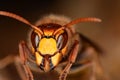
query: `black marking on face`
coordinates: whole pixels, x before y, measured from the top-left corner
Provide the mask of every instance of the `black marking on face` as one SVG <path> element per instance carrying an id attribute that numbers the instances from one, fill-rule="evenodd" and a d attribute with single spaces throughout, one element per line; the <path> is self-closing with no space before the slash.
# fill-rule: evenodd
<path id="1" fill-rule="evenodd" d="M 44 71 L 45 63 L 45 56 L 44 56 L 41 63 L 39 67 L 40 67 L 40 69 Z M 52 62 L 51 57 L 50 58 L 49 56 L 48 61 L 50 64 L 49 63 L 50 69 L 50 71 L 54 69 L 55 68 Z"/>
<path id="2" fill-rule="evenodd" d="M 40 69 L 44 71 L 44 59 L 43 57 L 41 64 L 40 65 Z"/>

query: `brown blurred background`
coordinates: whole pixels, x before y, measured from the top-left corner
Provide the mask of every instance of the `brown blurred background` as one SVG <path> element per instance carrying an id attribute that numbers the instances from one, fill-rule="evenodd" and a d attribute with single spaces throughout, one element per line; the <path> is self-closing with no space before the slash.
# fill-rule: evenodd
<path id="1" fill-rule="evenodd" d="M 47 14 L 51 14 L 51 13 L 55 14 L 59 14 L 67 16 L 73 19 L 75 19 L 79 17 L 97 17 L 102 19 L 102 23 L 85 23 L 79 24 L 79 27 L 77 27 L 77 30 L 81 33 L 95 42 L 103 48 L 105 52 L 104 53 L 101 57 L 101 61 L 103 65 L 105 70 L 110 76 L 111 80 L 120 80 L 120 75 L 119 77 L 120 69 L 120 44 L 120 0 L 38 0 L 40 1 L 27 0 L 21 1 L 23 0 L 0 0 L 0 10 L 2 10 L 12 12 L 22 16 L 27 19 L 33 23 L 39 19 L 41 17 Z M 2 59 L 8 55 L 14 54 L 18 54 L 18 45 L 21 39 L 22 40 L 26 40 L 28 34 L 26 33 L 28 32 L 30 28 L 26 25 L 17 21 L 6 17 L 0 16 L 0 59 Z M 17 80 L 15 79 L 19 80 L 21 79 L 18 79 L 18 76 L 14 76 L 17 74 L 11 70 L 14 70 L 13 66 L 9 66 L 10 71 L 6 68 L 5 70 L 0 71 L 1 75 L 0 76 L 0 80 Z M 12 75 L 15 78 L 10 79 Z M 8 75 L 6 78 L 6 74 Z"/>

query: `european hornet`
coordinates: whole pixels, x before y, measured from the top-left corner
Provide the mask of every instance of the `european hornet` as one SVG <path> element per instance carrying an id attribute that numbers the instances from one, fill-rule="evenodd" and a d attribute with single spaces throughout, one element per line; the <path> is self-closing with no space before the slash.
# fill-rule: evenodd
<path id="1" fill-rule="evenodd" d="M 19 46 L 19 50 L 20 56 L 14 59 L 19 59 L 25 71 L 26 75 L 26 77 L 21 79 L 28 80 L 34 80 L 34 78 L 30 68 L 29 67 L 27 63 L 28 61 L 32 62 L 39 68 L 40 72 L 48 72 L 52 70 L 54 70 L 58 71 L 59 74 L 60 72 L 59 80 L 66 80 L 67 75 L 69 74 L 73 74 L 84 70 L 89 67 L 90 69 L 91 67 L 91 73 L 89 79 L 90 80 L 96 80 L 98 76 L 99 77 L 103 77 L 99 80 L 106 80 L 104 73 L 99 61 L 98 54 L 99 52 L 100 54 L 100 49 L 91 41 L 85 37 L 81 34 L 77 32 L 76 33 L 75 27 L 74 25 L 81 22 L 101 22 L 101 19 L 97 18 L 79 18 L 75 20 L 71 21 L 70 20 L 69 18 L 63 16 L 59 16 L 51 15 L 41 18 L 43 19 L 38 20 L 36 24 L 34 25 L 24 18 L 12 13 L 4 11 L 0 11 L 0 15 L 9 17 L 17 20 L 26 24 L 30 26 L 31 28 L 30 34 L 28 40 L 28 44 L 27 44 L 23 41 L 20 42 Z M 17 60 L 13 60 L 13 57 L 7 57 L 6 59 L 2 60 L 1 61 L 1 65 L 3 60 L 4 61 L 7 60 L 7 63 L 1 66 L 5 66 L 13 61 L 10 60 L 16 61 Z"/>

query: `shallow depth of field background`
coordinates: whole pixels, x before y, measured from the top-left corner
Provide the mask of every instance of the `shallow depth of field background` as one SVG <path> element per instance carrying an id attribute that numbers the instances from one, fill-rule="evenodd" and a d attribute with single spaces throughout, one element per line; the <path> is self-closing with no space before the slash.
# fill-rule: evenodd
<path id="1" fill-rule="evenodd" d="M 112 80 L 120 80 L 120 75 L 119 77 L 120 69 L 120 0 L 47 0 L 31 1 L 27 0 L 23 1 L 19 0 L 0 0 L 0 10 L 2 10 L 12 12 L 22 16 L 27 19 L 31 22 L 33 23 L 39 19 L 41 17 L 48 14 L 59 14 L 67 16 L 71 18 L 71 19 L 75 19 L 81 17 L 97 17 L 102 19 L 102 23 L 82 23 L 78 25 L 77 30 L 81 33 L 95 42 L 99 45 L 104 49 L 104 53 L 102 54 L 101 59 L 102 65 L 103 65 L 106 72 L 107 73 L 108 73 L 111 79 Z M 0 59 L 2 59 L 8 55 L 16 54 L 20 54 L 18 52 L 18 45 L 21 40 L 26 40 L 28 34 L 26 33 L 28 32 L 30 28 L 26 25 L 22 23 L 12 19 L 6 17 L 0 16 Z M 19 80 L 16 72 L 13 71 L 15 71 L 15 67 L 11 65 L 12 66 L 9 66 L 3 70 L 0 70 L 0 80 Z"/>

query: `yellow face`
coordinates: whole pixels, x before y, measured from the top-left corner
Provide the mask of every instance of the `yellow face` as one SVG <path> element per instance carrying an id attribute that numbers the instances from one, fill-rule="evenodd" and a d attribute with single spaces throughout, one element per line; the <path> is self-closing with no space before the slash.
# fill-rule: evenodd
<path id="1" fill-rule="evenodd" d="M 64 40 L 64 34 L 63 36 L 64 31 L 62 30 L 58 32 L 54 35 L 53 34 L 54 30 L 44 30 L 44 35 L 42 35 L 35 31 L 33 33 L 35 34 L 32 34 L 32 39 L 33 49 L 32 47 L 34 54 L 35 52 L 36 63 L 41 69 L 42 70 L 46 72 L 47 72 L 55 68 L 60 62 L 61 61 L 64 54 L 62 54 L 66 52 L 66 46 L 64 46 L 65 44 L 65 39 L 67 39 L 66 37 Z"/>
<path id="2" fill-rule="evenodd" d="M 46 39 L 48 38 L 44 38 L 42 39 L 41 39 L 38 45 L 37 52 L 35 53 L 36 61 L 37 65 L 39 66 L 40 65 L 43 69 L 45 72 L 49 71 L 56 66 L 57 66 L 57 65 L 61 59 L 62 55 L 57 51 L 57 44 L 55 40 L 56 39 L 50 38 Z M 52 56 L 53 55 L 55 56 Z M 41 65 L 42 64 L 44 65 Z"/>
<path id="3" fill-rule="evenodd" d="M 41 40 L 38 46 L 37 50 L 41 52 L 43 56 L 44 55 L 49 54 L 49 55 L 53 55 L 57 50 L 57 44 L 55 40 L 56 39 L 50 38 L 46 39 L 48 38 L 44 38 L 42 39 Z"/>

